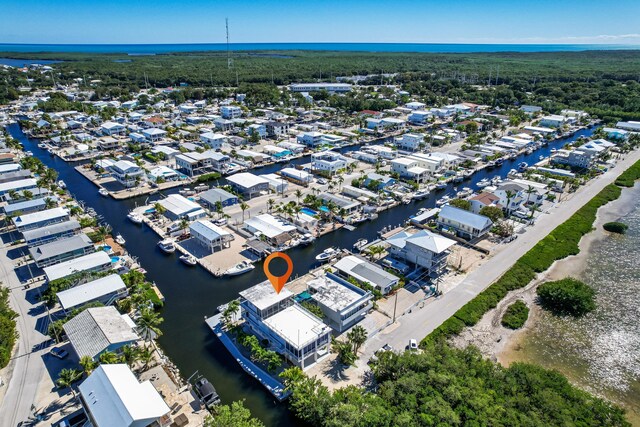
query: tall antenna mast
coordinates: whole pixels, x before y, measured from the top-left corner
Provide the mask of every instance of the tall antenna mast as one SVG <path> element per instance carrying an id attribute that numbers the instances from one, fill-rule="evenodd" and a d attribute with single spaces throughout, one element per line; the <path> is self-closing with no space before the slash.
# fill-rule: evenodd
<path id="1" fill-rule="evenodd" d="M 232 61 L 230 53 L 229 35 L 229 31 L 228 18 L 225 18 L 226 28 L 226 33 L 227 51 L 228 69 L 232 69 Z"/>

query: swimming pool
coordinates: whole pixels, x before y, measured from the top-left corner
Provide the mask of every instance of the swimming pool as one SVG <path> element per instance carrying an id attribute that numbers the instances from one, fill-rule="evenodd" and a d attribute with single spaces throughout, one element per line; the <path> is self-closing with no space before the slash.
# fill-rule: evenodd
<path id="1" fill-rule="evenodd" d="M 108 245 L 103 245 L 102 247 L 102 251 L 103 250 L 108 253 L 112 251 L 112 247 Z"/>
<path id="2" fill-rule="evenodd" d="M 300 210 L 300 212 L 310 216 L 316 216 L 318 213 L 310 208 L 304 207 Z"/>
<path id="3" fill-rule="evenodd" d="M 114 264 L 120 261 L 120 257 L 116 256 L 112 256 L 114 257 L 111 257 L 111 263 L 115 263 Z"/>

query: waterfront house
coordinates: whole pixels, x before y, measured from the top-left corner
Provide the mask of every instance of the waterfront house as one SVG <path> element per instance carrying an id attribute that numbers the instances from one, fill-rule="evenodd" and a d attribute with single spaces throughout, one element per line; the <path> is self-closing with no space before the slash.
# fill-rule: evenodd
<path id="1" fill-rule="evenodd" d="M 279 171 L 280 175 L 284 178 L 293 182 L 297 184 L 306 186 L 313 181 L 313 175 L 309 173 L 302 170 L 297 170 L 299 169 L 288 167 L 290 168 L 284 168 Z"/>
<path id="2" fill-rule="evenodd" d="M 420 163 L 417 159 L 409 157 L 399 157 L 391 161 L 391 171 L 398 174 L 402 178 L 414 181 L 418 183 L 425 181 L 429 176 L 429 170 L 419 166 Z"/>
<path id="3" fill-rule="evenodd" d="M 22 169 L 21 164 L 12 163 L 10 164 L 6 164 L 0 165 L 0 174 L 3 175 L 9 173 L 18 171 Z"/>
<path id="4" fill-rule="evenodd" d="M 84 234 L 79 234 L 63 239 L 57 240 L 47 243 L 29 248 L 29 252 L 38 267 L 42 268 L 57 264 L 65 261 L 77 258 L 90 253 L 95 252 L 95 247 L 89 238 Z"/>
<path id="5" fill-rule="evenodd" d="M 43 270 L 48 282 L 68 277 L 80 273 L 85 273 L 100 272 L 108 270 L 112 268 L 113 264 L 111 257 L 104 251 L 97 251 L 77 258 L 46 267 Z"/>
<path id="6" fill-rule="evenodd" d="M 616 128 L 632 132 L 640 132 L 640 121 L 620 121 L 616 123 Z"/>
<path id="7" fill-rule="evenodd" d="M 120 140 L 116 138 L 109 136 L 104 136 L 97 139 L 97 145 L 100 150 L 107 151 L 112 150 L 119 149 L 122 145 Z M 130 138 L 135 142 L 134 138 L 131 133 Z"/>
<path id="8" fill-rule="evenodd" d="M 131 345 L 137 342 L 140 338 L 135 331 L 136 325 L 127 314 L 120 314 L 116 308 L 112 306 L 89 308 L 83 311 L 64 324 L 63 328 L 77 359 L 87 356 L 98 362 L 101 353 L 110 352 L 120 355 L 124 346 Z"/>
<path id="9" fill-rule="evenodd" d="M 285 149 L 290 151 L 291 153 L 296 154 L 302 153 L 307 148 L 302 144 L 287 141 L 283 141 L 278 143 L 277 142 L 277 147 Z"/>
<path id="10" fill-rule="evenodd" d="M 140 182 L 144 181 L 146 176 L 144 170 L 131 161 L 125 160 L 119 160 L 110 167 L 111 176 L 126 188 L 134 187 Z"/>
<path id="11" fill-rule="evenodd" d="M 261 214 L 248 219 L 245 221 L 244 228 L 249 232 L 257 236 L 264 236 L 265 240 L 270 244 L 276 246 L 282 245 L 291 240 L 296 229 L 295 226 L 282 219 L 276 217 L 270 214 Z"/>
<path id="12" fill-rule="evenodd" d="M 13 222 L 19 232 L 23 232 L 67 221 L 70 219 L 69 213 L 66 209 L 59 207 L 23 215 L 13 218 Z"/>
<path id="13" fill-rule="evenodd" d="M 487 217 L 449 205 L 444 205 L 438 216 L 437 220 L 438 228 L 450 231 L 457 235 L 466 239 L 475 239 L 483 236 L 488 233 L 493 225 L 493 222 Z"/>
<path id="14" fill-rule="evenodd" d="M 353 199 L 326 192 L 322 192 L 317 197 L 325 203 L 331 203 L 336 205 L 340 211 L 344 211 L 346 216 L 360 210 L 361 206 L 361 203 Z"/>
<path id="15" fill-rule="evenodd" d="M 300 144 L 305 145 L 312 148 L 319 146 L 323 143 L 323 134 L 319 132 L 311 131 L 313 132 L 305 132 L 297 136 L 297 140 Z"/>
<path id="16" fill-rule="evenodd" d="M 159 179 L 164 182 L 176 181 L 180 180 L 180 175 L 174 170 L 166 166 L 159 166 L 154 168 L 149 171 L 148 176 L 149 180 L 153 182 L 158 182 Z"/>
<path id="17" fill-rule="evenodd" d="M 341 259 L 333 265 L 339 275 L 346 279 L 350 278 L 356 280 L 359 284 L 371 286 L 383 295 L 387 294 L 399 283 L 399 278 L 385 270 L 376 264 L 370 262 L 362 257 L 353 255 L 349 255 Z"/>
<path id="18" fill-rule="evenodd" d="M 212 171 L 211 164 L 211 158 L 197 152 L 188 152 L 190 153 L 179 154 L 175 156 L 176 168 L 180 171 L 191 177 Z"/>
<path id="19" fill-rule="evenodd" d="M 238 203 L 239 201 L 237 196 L 221 188 L 212 188 L 200 194 L 200 198 L 199 203 L 210 210 L 215 211 L 217 202 L 221 203 L 223 207 L 230 206 Z"/>
<path id="20" fill-rule="evenodd" d="M 195 202 L 179 194 L 170 194 L 165 198 L 158 201 L 159 204 L 163 206 L 166 210 L 164 214 L 166 217 L 173 221 L 184 218 L 190 220 L 194 220 L 202 218 L 206 216 L 206 212 L 202 208 L 202 207 Z"/>
<path id="21" fill-rule="evenodd" d="M 249 125 L 247 128 L 247 133 L 250 135 L 256 134 L 259 135 L 260 139 L 266 138 L 267 136 L 267 130 L 265 125 L 261 123 L 256 123 Z"/>
<path id="22" fill-rule="evenodd" d="M 423 125 L 427 124 L 433 115 L 431 111 L 420 110 L 416 110 L 411 112 L 408 117 L 408 122 L 415 125 Z"/>
<path id="23" fill-rule="evenodd" d="M 283 194 L 287 189 L 289 184 L 287 180 L 283 179 L 280 175 L 274 173 L 268 174 L 261 175 L 261 178 L 266 179 L 269 183 L 269 188 L 276 193 Z"/>
<path id="24" fill-rule="evenodd" d="M 46 198 L 40 198 L 28 200 L 6 205 L 2 208 L 7 216 L 12 216 L 18 213 L 27 214 L 42 211 L 47 208 L 47 200 L 49 200 L 57 203 L 58 199 L 54 196 Z"/>
<path id="25" fill-rule="evenodd" d="M 440 275 L 446 267 L 450 249 L 456 242 L 453 240 L 426 230 L 421 230 L 414 233 L 405 230 L 391 236 L 385 241 L 389 246 L 388 251 L 390 256 L 412 266 L 425 270 L 432 278 Z"/>
<path id="26" fill-rule="evenodd" d="M 170 424 L 170 414 L 171 410 L 150 381 L 139 382 L 129 367 L 125 364 L 105 364 L 99 366 L 78 386 L 80 401 L 85 412 L 90 422 L 93 427 L 130 427 L 163 426 Z"/>
<path id="27" fill-rule="evenodd" d="M 249 199 L 263 192 L 269 191 L 269 181 L 257 175 L 246 172 L 238 173 L 227 177 L 227 180 L 234 189 L 244 196 Z"/>
<path id="28" fill-rule="evenodd" d="M 332 176 L 342 170 L 346 169 L 349 160 L 341 154 L 329 151 L 324 152 L 314 153 L 311 156 L 311 169 L 315 172 L 325 172 Z"/>
<path id="29" fill-rule="evenodd" d="M 32 176 L 32 172 L 29 170 L 15 170 L 17 171 L 7 172 L 0 174 L 0 184 L 5 183 L 18 181 L 30 178 Z"/>
<path id="30" fill-rule="evenodd" d="M 567 117 L 560 115 L 549 115 L 541 118 L 539 122 L 539 126 L 553 128 L 562 127 L 567 121 Z"/>
<path id="31" fill-rule="evenodd" d="M 0 196 L 3 200 L 7 200 L 6 196 L 9 192 L 18 191 L 32 190 L 37 188 L 37 183 L 36 179 L 30 178 L 15 181 L 0 183 Z"/>
<path id="32" fill-rule="evenodd" d="M 321 358 L 329 354 L 331 329 L 315 316 L 300 306 L 294 303 L 292 294 L 287 288 L 283 288 L 280 293 L 276 293 L 269 281 L 264 281 L 246 290 L 240 292 L 241 300 L 241 314 L 248 329 L 260 339 L 266 340 L 268 346 L 281 354 L 298 367 L 305 369 L 313 365 Z"/>
<path id="33" fill-rule="evenodd" d="M 376 190 L 381 190 L 396 184 L 396 180 L 390 176 L 374 173 L 370 173 L 365 176 L 364 186 L 368 188 L 374 186 Z"/>
<path id="34" fill-rule="evenodd" d="M 36 246 L 75 235 L 80 233 L 80 225 L 78 221 L 74 220 L 69 220 L 63 222 L 55 223 L 45 226 L 30 229 L 22 232 L 23 236 L 28 247 Z"/>
<path id="35" fill-rule="evenodd" d="M 500 203 L 500 197 L 495 194 L 487 192 L 482 192 L 468 199 L 471 204 L 471 211 L 477 214 L 485 207 L 495 207 L 502 208 L 502 205 Z"/>
<path id="36" fill-rule="evenodd" d="M 189 228 L 191 236 L 196 239 L 196 241 L 213 253 L 218 249 L 222 250 L 230 245 L 230 243 L 234 238 L 233 234 L 212 223 L 210 220 L 198 220 L 191 224 Z"/>
<path id="37" fill-rule="evenodd" d="M 128 297 L 128 290 L 120 275 L 116 274 L 112 274 L 81 285 L 78 285 L 57 293 L 56 296 L 62 307 L 65 312 L 69 312 L 74 309 L 85 305 L 92 302 L 100 302 L 105 305 L 110 305 L 123 298 Z"/>
<path id="38" fill-rule="evenodd" d="M 339 333 L 346 331 L 365 317 L 368 311 L 372 309 L 373 301 L 373 294 L 369 291 L 362 289 L 331 273 L 325 273 L 325 274 L 308 282 L 307 289 L 313 300 L 323 312 L 324 316 L 323 321 Z"/>

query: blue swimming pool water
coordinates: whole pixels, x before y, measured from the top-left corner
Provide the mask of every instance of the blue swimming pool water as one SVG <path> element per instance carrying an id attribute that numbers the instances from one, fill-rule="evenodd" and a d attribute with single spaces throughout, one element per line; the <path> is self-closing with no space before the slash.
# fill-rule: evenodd
<path id="1" fill-rule="evenodd" d="M 116 256 L 112 257 L 111 258 L 111 262 L 113 263 L 117 263 L 120 259 L 120 257 Z"/>
<path id="2" fill-rule="evenodd" d="M 106 252 L 110 252 L 112 249 L 112 247 L 108 245 L 103 245 L 102 249 Z"/>
<path id="3" fill-rule="evenodd" d="M 308 215 L 313 216 L 317 215 L 317 212 L 309 208 L 304 207 L 304 208 L 301 209 L 300 212 L 305 214 Z"/>
<path id="4" fill-rule="evenodd" d="M 329 212 L 329 208 L 326 206 L 322 206 L 318 209 L 321 211 L 325 212 Z"/>

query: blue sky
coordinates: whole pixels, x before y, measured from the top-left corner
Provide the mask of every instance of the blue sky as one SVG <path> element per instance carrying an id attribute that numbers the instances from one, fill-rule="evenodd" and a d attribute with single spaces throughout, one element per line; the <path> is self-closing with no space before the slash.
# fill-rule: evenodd
<path id="1" fill-rule="evenodd" d="M 0 43 L 217 43 L 225 40 L 224 19 L 229 17 L 232 42 L 397 42 L 422 43 L 569 43 L 640 44 L 640 0 L 572 0 L 498 1 L 460 0 L 407 0 L 399 2 L 372 0 L 365 2 L 346 0 L 339 1 L 309 0 L 256 1 L 200 0 L 171 1 L 161 0 L 81 0 L 2 0 L 0 8 Z"/>

